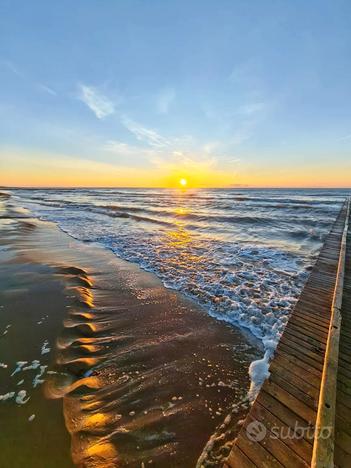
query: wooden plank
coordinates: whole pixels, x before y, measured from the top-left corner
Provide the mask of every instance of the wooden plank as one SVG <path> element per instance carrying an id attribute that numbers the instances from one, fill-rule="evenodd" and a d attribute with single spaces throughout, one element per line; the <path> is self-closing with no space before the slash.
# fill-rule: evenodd
<path id="1" fill-rule="evenodd" d="M 293 411 L 278 400 L 267 393 L 262 389 L 257 398 L 254 404 L 259 404 L 265 408 L 276 417 L 289 427 L 292 428 L 300 427 L 307 428 L 313 428 L 313 424 L 310 424 L 295 413 Z M 311 445 L 311 455 L 312 453 L 312 449 L 313 435 L 312 431 L 307 431 L 303 435 L 304 440 Z M 253 409 L 255 406 L 253 404 Z"/>
<path id="2" fill-rule="evenodd" d="M 265 381 L 265 382 L 262 388 L 268 393 L 290 409 L 308 423 L 314 423 L 316 416 L 316 411 L 308 406 L 303 402 L 274 382 L 270 379 Z"/>
<path id="3" fill-rule="evenodd" d="M 321 332 L 306 325 L 306 327 L 302 327 L 297 325 L 292 321 L 293 322 L 289 322 L 288 326 L 286 327 L 286 331 L 293 334 L 296 332 L 307 337 L 318 341 L 322 343 L 326 343 L 327 339 L 327 333 Z"/>
<path id="4" fill-rule="evenodd" d="M 307 355 L 307 353 L 303 350 L 302 349 L 295 346 L 291 346 L 291 343 L 284 342 L 280 341 L 280 342 L 277 349 L 280 351 L 281 350 L 297 358 L 302 362 L 307 364 L 311 367 L 314 367 L 316 371 L 320 372 L 321 373 L 323 369 L 323 363 L 321 362 L 316 361 L 313 357 Z"/>
<path id="5" fill-rule="evenodd" d="M 301 360 L 301 359 L 290 352 L 289 348 L 284 349 L 283 345 L 282 347 L 278 347 L 275 353 L 275 356 L 281 356 L 286 359 L 287 359 L 291 362 L 304 368 L 304 375 L 312 375 L 319 380 L 319 384 L 318 389 L 320 385 L 321 371 L 315 367 L 310 365 L 304 361 Z"/>
<path id="6" fill-rule="evenodd" d="M 311 330 L 318 332 L 327 336 L 328 332 L 328 328 L 317 324 L 308 320 L 307 319 L 294 314 L 295 315 L 292 315 L 290 319 L 292 323 L 304 329 Z"/>
<path id="7" fill-rule="evenodd" d="M 282 468 L 283 466 L 276 458 L 272 456 L 270 452 L 265 449 L 261 444 L 256 443 L 256 441 L 252 441 L 247 438 L 246 429 L 244 428 L 240 433 L 236 441 L 236 445 L 240 448 L 243 453 L 256 464 L 257 467 L 262 468 Z"/>
<path id="8" fill-rule="evenodd" d="M 265 408 L 276 417 L 285 424 L 291 428 L 302 427 L 309 429 L 312 428 L 313 430 L 313 425 L 304 420 L 291 409 L 286 406 L 280 401 L 273 397 L 262 389 L 257 398 L 252 408 L 257 404 L 262 406 Z M 313 436 L 312 431 L 306 431 L 303 435 L 304 440 L 311 445 L 311 455 L 312 453 L 312 448 Z"/>
<path id="9" fill-rule="evenodd" d="M 319 388 L 314 387 L 310 382 L 302 377 L 303 375 L 301 372 L 297 373 L 292 372 L 292 368 L 286 368 L 280 365 L 279 359 L 274 359 L 271 364 L 270 369 L 271 374 L 275 377 L 278 376 L 284 379 L 288 382 L 290 382 L 307 395 L 315 402 L 318 398 L 319 392 Z"/>
<path id="10" fill-rule="evenodd" d="M 299 338 L 295 336 L 291 337 L 288 333 L 284 333 L 280 341 L 280 342 L 285 344 L 303 353 L 310 358 L 323 365 L 325 351 L 319 346 L 311 345 L 306 341 Z"/>
<path id="11" fill-rule="evenodd" d="M 282 466 L 290 468 L 305 468 L 309 466 L 305 463 L 303 459 L 278 437 L 276 433 L 272 433 L 267 426 L 266 422 L 265 420 L 264 425 L 266 430 L 265 435 L 263 439 L 256 442 L 257 445 L 261 445 L 266 451 L 270 453 L 274 460 L 276 460 L 281 463 Z M 247 429 L 252 424 L 257 423 L 257 420 L 250 414 L 244 424 L 244 429 Z"/>
<path id="12" fill-rule="evenodd" d="M 286 355 L 276 353 L 273 361 L 271 362 L 290 372 L 297 376 L 299 378 L 304 379 L 307 372 L 308 374 L 308 382 L 310 386 L 314 388 L 315 395 L 319 395 L 320 379 L 313 374 L 308 372 L 301 362 L 297 362 L 299 363 L 294 362 Z"/>
<path id="13" fill-rule="evenodd" d="M 273 435 L 281 437 L 284 443 L 289 446 L 292 451 L 298 456 L 297 463 L 301 463 L 300 459 L 305 460 L 310 458 L 312 454 L 312 445 L 304 439 L 298 438 L 299 434 L 295 438 L 294 435 L 296 431 L 298 434 L 299 427 L 304 427 L 297 424 L 292 426 L 292 427 L 282 421 L 258 402 L 252 409 L 250 413 L 251 417 L 258 421 L 262 422 L 265 426 Z M 292 459 L 296 459 L 295 455 L 291 454 L 290 455 Z"/>
<path id="14" fill-rule="evenodd" d="M 257 466 L 245 455 L 237 445 L 235 445 L 229 456 L 227 461 L 229 466 L 229 467 L 236 468 L 253 468 Z"/>
<path id="15" fill-rule="evenodd" d="M 297 339 L 301 341 L 306 343 L 314 348 L 320 348 L 324 352 L 326 347 L 326 343 L 322 340 L 315 337 L 311 337 L 310 335 L 305 334 L 298 331 L 292 327 L 288 327 L 285 331 L 284 335 L 288 337 L 291 340 Z"/>

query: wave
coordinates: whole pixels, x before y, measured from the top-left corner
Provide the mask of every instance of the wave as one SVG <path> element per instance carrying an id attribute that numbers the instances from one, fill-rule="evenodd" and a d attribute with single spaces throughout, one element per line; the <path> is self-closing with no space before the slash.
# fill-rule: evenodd
<path id="1" fill-rule="evenodd" d="M 53 201 L 48 201 L 47 197 L 39 196 L 30 197 L 30 202 L 38 203 L 43 206 L 62 209 L 66 207 L 76 210 L 83 210 L 108 216 L 113 218 L 130 219 L 139 222 L 144 222 L 169 226 L 173 226 L 176 220 L 189 221 L 193 221 L 200 225 L 193 225 L 192 228 L 207 227 L 209 230 L 217 224 L 228 224 L 260 226 L 277 226 L 284 223 L 314 227 L 319 224 L 321 227 L 330 225 L 329 212 L 325 212 L 321 207 L 318 211 L 312 210 L 308 216 L 296 216 L 289 213 L 290 207 L 278 206 L 273 212 L 269 212 L 265 215 L 258 212 L 252 215 L 244 214 L 230 214 L 230 211 L 235 212 L 235 207 L 222 206 L 218 203 L 213 208 L 211 213 L 209 212 L 210 208 L 206 210 L 198 208 L 197 213 L 184 210 L 183 212 L 165 208 L 158 208 L 158 209 L 129 204 L 108 205 L 77 202 L 69 200 Z M 323 218 L 320 213 L 324 214 Z M 283 209 L 283 213 L 279 212 Z M 243 209 L 244 212 L 248 210 Z"/>
<path id="2" fill-rule="evenodd" d="M 58 222 L 61 228 L 77 239 L 99 242 L 124 259 L 138 263 L 143 268 L 155 272 L 167 286 L 177 289 L 197 300 L 212 313 L 223 320 L 247 326 L 258 336 L 264 336 L 282 328 L 285 314 L 284 310 L 290 310 L 304 282 L 306 270 L 332 222 L 331 207 L 323 197 L 318 204 L 305 194 L 306 200 L 286 195 L 283 201 L 263 192 L 260 197 L 257 193 L 235 195 L 239 199 L 256 200 L 258 207 L 236 205 L 228 209 L 235 192 L 228 191 L 211 191 L 192 197 L 184 196 L 184 210 L 175 210 L 168 202 L 170 192 L 166 191 L 160 195 L 160 191 L 138 191 L 139 198 L 126 202 L 126 196 L 135 195 L 136 191 L 109 190 L 109 204 L 105 199 L 106 192 L 94 191 L 82 195 L 82 191 L 75 192 L 69 198 L 57 199 L 53 192 L 22 192 L 22 201 L 36 214 L 46 219 Z M 297 211 L 290 206 L 305 206 L 308 211 Z M 212 202 L 199 203 L 200 195 L 204 199 L 215 198 Z M 337 205 L 335 199 L 331 203 Z"/>

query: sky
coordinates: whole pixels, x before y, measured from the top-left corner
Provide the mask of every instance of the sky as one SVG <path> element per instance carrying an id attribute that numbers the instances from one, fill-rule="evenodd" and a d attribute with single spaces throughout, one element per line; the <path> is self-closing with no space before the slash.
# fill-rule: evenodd
<path id="1" fill-rule="evenodd" d="M 0 0 L 0 186 L 176 186 L 182 177 L 193 187 L 309 187 L 351 187 L 351 2 L 347 0 L 197 0 L 62 0 L 55 2 L 36 0 Z"/>

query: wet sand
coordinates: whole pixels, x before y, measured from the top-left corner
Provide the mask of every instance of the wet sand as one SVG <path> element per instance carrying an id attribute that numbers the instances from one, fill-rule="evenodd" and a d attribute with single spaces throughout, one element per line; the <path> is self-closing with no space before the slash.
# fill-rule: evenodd
<path id="1" fill-rule="evenodd" d="M 259 352 L 240 331 L 215 320 L 193 302 L 174 291 L 165 288 L 153 274 L 144 272 L 134 265 L 116 258 L 113 253 L 94 245 L 76 241 L 60 231 L 55 225 L 28 218 L 5 199 L 0 224 L 1 286 L 0 335 L 10 323 L 7 334 L 0 338 L 0 360 L 9 367 L 0 369 L 2 394 L 24 388 L 31 399 L 25 404 L 17 404 L 14 397 L 0 403 L 2 434 L 0 456 L 0 466 L 66 467 L 75 464 L 82 467 L 145 466 L 193 468 L 212 435 L 218 435 L 208 445 L 216 448 L 208 465 L 219 466 L 219 458 L 228 454 L 237 422 L 247 412 L 246 395 L 249 384 L 247 368 Z M 40 369 L 22 370 L 10 377 L 18 362 L 39 359 L 41 366 L 47 365 L 39 379 L 45 381 L 33 389 L 33 379 Z M 41 349 L 46 339 L 51 351 L 41 355 Z M 37 415 L 33 421 L 27 421 L 31 414 Z M 24 378 L 24 383 L 16 386 Z"/>

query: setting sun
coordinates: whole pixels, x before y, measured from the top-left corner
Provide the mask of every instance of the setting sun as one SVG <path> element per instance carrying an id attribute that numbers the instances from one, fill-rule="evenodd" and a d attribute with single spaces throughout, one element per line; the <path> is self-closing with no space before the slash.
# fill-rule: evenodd
<path id="1" fill-rule="evenodd" d="M 187 180 L 185 178 L 181 178 L 179 181 L 180 185 L 183 187 L 185 187 L 187 184 Z"/>

